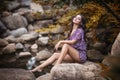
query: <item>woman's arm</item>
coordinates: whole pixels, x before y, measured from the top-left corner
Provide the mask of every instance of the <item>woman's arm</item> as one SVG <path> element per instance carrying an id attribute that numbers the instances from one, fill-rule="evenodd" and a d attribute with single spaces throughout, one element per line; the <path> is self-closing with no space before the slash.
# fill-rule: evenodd
<path id="1" fill-rule="evenodd" d="M 60 45 L 63 44 L 74 44 L 78 41 L 76 40 L 60 40 L 55 46 L 56 51 Z"/>

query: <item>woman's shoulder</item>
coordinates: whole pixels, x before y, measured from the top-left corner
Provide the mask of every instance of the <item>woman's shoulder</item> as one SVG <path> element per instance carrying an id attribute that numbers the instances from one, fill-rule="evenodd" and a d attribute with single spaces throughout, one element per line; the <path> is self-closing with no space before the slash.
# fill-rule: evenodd
<path id="1" fill-rule="evenodd" d="M 81 28 L 78 28 L 77 31 L 79 32 L 83 32 L 85 31 Z"/>

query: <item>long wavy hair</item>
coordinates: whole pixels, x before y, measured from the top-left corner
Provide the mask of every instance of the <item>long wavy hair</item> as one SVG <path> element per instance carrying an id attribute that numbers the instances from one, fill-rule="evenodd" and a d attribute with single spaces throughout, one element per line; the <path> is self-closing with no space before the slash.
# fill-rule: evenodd
<path id="1" fill-rule="evenodd" d="M 83 15 L 79 14 L 77 14 L 81 16 L 81 20 L 79 26 L 78 24 L 78 28 L 82 28 L 84 31 L 84 39 L 85 37 L 85 31 L 86 25 L 85 27 L 86 22 Z M 70 25 L 70 31 L 68 35 L 68 39 L 69 38 L 73 28 L 73 23 L 74 25 L 73 20 L 74 16 L 72 19 L 71 27 Z"/>

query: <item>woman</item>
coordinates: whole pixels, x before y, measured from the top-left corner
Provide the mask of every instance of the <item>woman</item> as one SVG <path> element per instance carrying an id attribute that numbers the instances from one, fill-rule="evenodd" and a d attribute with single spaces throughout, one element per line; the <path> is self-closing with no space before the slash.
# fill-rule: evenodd
<path id="1" fill-rule="evenodd" d="M 43 67 L 49 66 L 47 65 L 54 63 L 52 62 L 56 61 L 55 65 L 56 65 L 60 64 L 63 60 L 69 62 L 76 62 L 81 63 L 85 62 L 87 58 L 86 55 L 86 45 L 84 37 L 85 36 L 84 33 L 84 26 L 85 28 L 84 23 L 83 16 L 81 15 L 77 15 L 77 16 L 73 18 L 72 23 L 72 24 L 69 35 L 68 34 L 68 39 L 66 40 L 62 40 L 58 42 L 55 46 L 55 50 L 58 50 L 59 47 L 62 43 L 63 45 L 60 53 L 55 52 L 55 53 L 42 64 L 30 71 L 34 72 L 37 71 L 41 71 L 45 68 Z"/>

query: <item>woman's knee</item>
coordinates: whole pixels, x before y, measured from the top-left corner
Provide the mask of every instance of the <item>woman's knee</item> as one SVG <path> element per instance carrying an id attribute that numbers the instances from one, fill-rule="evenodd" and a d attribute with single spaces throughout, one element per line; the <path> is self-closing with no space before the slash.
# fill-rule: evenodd
<path id="1" fill-rule="evenodd" d="M 53 56 L 57 59 L 59 57 L 59 53 L 54 53 Z"/>
<path id="2" fill-rule="evenodd" d="M 64 47 L 68 48 L 69 46 L 69 44 L 63 44 L 63 48 Z"/>

